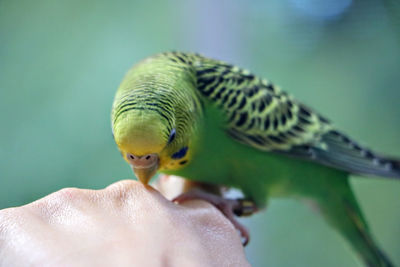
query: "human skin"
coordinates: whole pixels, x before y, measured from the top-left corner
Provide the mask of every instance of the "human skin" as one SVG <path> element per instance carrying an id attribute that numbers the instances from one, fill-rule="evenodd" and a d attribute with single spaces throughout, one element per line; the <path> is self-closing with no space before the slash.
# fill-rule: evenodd
<path id="1" fill-rule="evenodd" d="M 178 205 L 170 201 L 153 188 L 131 180 L 124 180 L 113 184 L 102 190 L 92 190 L 72 188 L 65 188 L 24 206 L 0 210 L 0 266 L 249 266 L 238 233 L 221 212 L 208 203 L 200 200 L 190 201 Z M 172 179 L 163 179 L 158 186 L 167 196 L 172 183 L 177 183 Z"/>

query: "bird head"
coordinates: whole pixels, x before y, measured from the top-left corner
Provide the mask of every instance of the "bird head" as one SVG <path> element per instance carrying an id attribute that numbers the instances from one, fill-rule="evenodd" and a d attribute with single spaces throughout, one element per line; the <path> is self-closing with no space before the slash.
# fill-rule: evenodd
<path id="1" fill-rule="evenodd" d="M 123 157 L 131 166 L 136 176 L 142 183 L 147 184 L 151 178 L 155 175 L 158 170 L 175 170 L 183 167 L 190 161 L 191 152 L 189 149 L 192 141 L 190 127 L 187 123 L 183 124 L 179 124 L 179 116 L 176 116 L 172 113 L 163 113 L 159 110 L 141 108 L 128 110 L 118 115 L 117 119 L 113 125 L 113 132 L 115 141 Z"/>
<path id="2" fill-rule="evenodd" d="M 156 57 L 145 60 L 132 68 L 127 74 L 116 93 L 112 110 L 112 128 L 115 141 L 124 158 L 131 166 L 136 176 L 142 183 L 147 184 L 157 171 L 173 171 L 185 167 L 190 162 L 194 147 L 197 142 L 199 125 L 202 117 L 202 106 L 198 97 L 193 72 L 188 68 L 176 65 L 178 63 L 155 56 Z"/>

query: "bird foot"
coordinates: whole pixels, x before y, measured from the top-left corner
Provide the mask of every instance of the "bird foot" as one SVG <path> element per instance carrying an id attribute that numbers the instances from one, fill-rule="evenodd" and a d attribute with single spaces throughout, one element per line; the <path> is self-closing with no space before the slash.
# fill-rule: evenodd
<path id="1" fill-rule="evenodd" d="M 191 200 L 201 199 L 206 201 L 213 205 L 222 212 L 225 216 L 241 234 L 243 246 L 247 245 L 250 239 L 249 231 L 241 224 L 237 220 L 234 215 L 239 216 L 248 216 L 252 214 L 258 210 L 255 204 L 251 201 L 243 199 L 227 199 L 217 195 L 202 191 L 197 189 L 192 190 L 184 193 L 174 198 L 172 202 L 180 203 Z"/>

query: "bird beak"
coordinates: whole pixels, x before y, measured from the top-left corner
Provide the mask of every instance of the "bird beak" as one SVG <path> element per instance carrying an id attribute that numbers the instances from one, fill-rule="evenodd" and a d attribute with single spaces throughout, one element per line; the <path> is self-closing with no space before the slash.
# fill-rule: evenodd
<path id="1" fill-rule="evenodd" d="M 136 176 L 139 180 L 142 183 L 146 185 L 150 180 L 156 173 L 159 167 L 158 162 L 156 162 L 152 165 L 147 167 L 141 167 L 143 168 L 131 166 Z"/>

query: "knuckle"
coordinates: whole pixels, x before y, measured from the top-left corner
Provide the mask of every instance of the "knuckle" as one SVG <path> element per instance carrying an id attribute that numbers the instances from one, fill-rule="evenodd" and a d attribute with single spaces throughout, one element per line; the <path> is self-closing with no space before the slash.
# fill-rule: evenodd
<path id="1" fill-rule="evenodd" d="M 64 188 L 60 190 L 55 192 L 56 193 L 51 194 L 53 197 L 58 198 L 64 200 L 73 200 L 82 196 L 82 190 L 78 189 L 79 188 L 67 187 L 69 188 Z"/>
<path id="2" fill-rule="evenodd" d="M 170 213 L 172 212 L 174 204 L 165 198 L 157 191 L 151 187 L 143 184 L 134 180 L 123 180 L 110 185 L 102 192 L 104 197 L 110 200 L 110 203 L 117 209 L 121 209 L 130 214 L 140 214 L 140 216 L 136 216 L 136 220 L 150 220 L 157 219 L 170 221 Z"/>
<path id="3" fill-rule="evenodd" d="M 138 196 L 139 195 L 143 194 L 144 188 L 144 186 L 140 183 L 136 181 L 132 180 L 123 180 L 112 184 L 105 188 L 105 192 L 106 191 L 108 196 L 117 201 L 121 201 L 123 202 Z"/>
<path id="4" fill-rule="evenodd" d="M 81 189 L 75 188 L 69 187 L 71 188 L 64 188 L 57 191 L 43 198 L 29 204 L 24 207 L 28 208 L 31 212 L 38 213 L 42 217 L 47 218 L 52 216 L 55 214 L 61 214 L 64 209 L 69 206 L 73 206 L 76 203 L 82 200 L 84 195 Z"/>
<path id="5" fill-rule="evenodd" d="M 132 189 L 141 185 L 142 184 L 137 181 L 133 180 L 129 180 L 128 179 L 124 180 L 121 180 L 114 183 L 106 187 L 106 189 L 115 190 L 123 190 Z"/>

